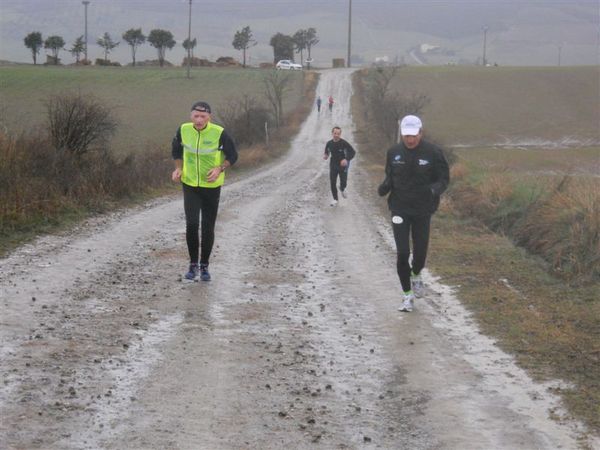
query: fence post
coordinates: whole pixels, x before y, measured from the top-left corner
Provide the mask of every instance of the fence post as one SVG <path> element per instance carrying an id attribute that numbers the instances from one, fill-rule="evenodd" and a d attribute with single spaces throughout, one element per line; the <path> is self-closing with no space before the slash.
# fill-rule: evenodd
<path id="1" fill-rule="evenodd" d="M 269 147 L 269 138 L 268 127 L 268 123 L 269 122 L 265 121 L 265 126 L 264 124 L 265 132 L 266 146 Z"/>

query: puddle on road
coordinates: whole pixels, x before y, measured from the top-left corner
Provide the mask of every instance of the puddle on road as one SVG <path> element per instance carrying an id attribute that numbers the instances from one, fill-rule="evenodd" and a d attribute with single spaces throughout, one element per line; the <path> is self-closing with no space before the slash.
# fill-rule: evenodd
<path id="1" fill-rule="evenodd" d="M 93 449 L 102 447 L 102 442 L 127 430 L 127 417 L 123 414 L 131 408 L 139 390 L 143 388 L 143 380 L 149 376 L 152 370 L 164 357 L 160 347 L 172 338 L 184 318 L 183 313 L 177 313 L 163 318 L 153 324 L 146 330 L 137 330 L 138 341 L 132 340 L 126 352 L 113 367 L 103 367 L 105 375 L 114 381 L 110 391 L 110 401 L 97 403 L 92 423 L 71 436 L 66 444 L 70 447 Z"/>

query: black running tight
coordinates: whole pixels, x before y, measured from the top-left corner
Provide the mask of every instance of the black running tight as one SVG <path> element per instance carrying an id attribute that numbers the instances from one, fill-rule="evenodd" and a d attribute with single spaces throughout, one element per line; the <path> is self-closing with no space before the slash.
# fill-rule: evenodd
<path id="1" fill-rule="evenodd" d="M 215 236 L 214 231 L 219 204 L 221 187 L 214 188 L 194 187 L 183 184 L 184 206 L 186 221 L 186 239 L 191 263 L 198 263 L 199 247 L 201 248 L 200 264 L 208 264 L 212 250 Z M 199 243 L 199 230 L 201 224 L 201 246 Z"/>
<path id="2" fill-rule="evenodd" d="M 334 165 L 330 165 L 330 182 L 332 195 L 334 200 L 338 200 L 337 180 L 338 174 L 340 179 L 340 190 L 343 191 L 346 189 L 347 183 L 348 171 L 348 167 L 342 167 L 338 164 Z"/>
<path id="3" fill-rule="evenodd" d="M 411 290 L 411 280 L 410 282 L 411 271 L 418 275 L 424 267 L 427 254 L 429 238 L 431 216 L 398 216 L 402 218 L 402 223 L 397 224 L 393 222 L 393 229 L 397 252 L 397 271 L 403 291 L 407 292 Z M 412 236 L 412 267 L 409 262 L 409 258 L 411 253 L 410 238 Z"/>

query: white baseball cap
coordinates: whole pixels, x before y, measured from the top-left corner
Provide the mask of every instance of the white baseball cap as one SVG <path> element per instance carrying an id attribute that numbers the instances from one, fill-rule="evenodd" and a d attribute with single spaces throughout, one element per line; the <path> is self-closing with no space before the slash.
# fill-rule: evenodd
<path id="1" fill-rule="evenodd" d="M 401 131 L 401 135 L 406 136 L 414 136 L 418 135 L 422 127 L 422 123 L 419 117 L 412 115 L 407 115 L 401 120 L 400 127 Z"/>

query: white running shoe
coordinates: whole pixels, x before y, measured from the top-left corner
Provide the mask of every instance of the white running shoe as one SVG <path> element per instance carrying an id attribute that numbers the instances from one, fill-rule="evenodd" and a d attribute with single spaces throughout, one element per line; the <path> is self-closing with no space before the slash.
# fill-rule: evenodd
<path id="1" fill-rule="evenodd" d="M 337 200 L 333 200 L 330 202 L 330 206 L 334 207 L 337 206 L 338 202 Z"/>
<path id="2" fill-rule="evenodd" d="M 341 194 L 344 199 L 348 198 L 347 197 L 347 194 L 345 190 L 341 191 Z"/>
<path id="3" fill-rule="evenodd" d="M 407 294 L 404 294 L 404 299 L 402 304 L 398 309 L 399 311 L 406 312 L 411 312 L 413 311 L 414 303 L 414 295 L 411 293 Z"/>
<path id="4" fill-rule="evenodd" d="M 416 297 L 418 298 L 423 296 L 424 294 L 424 285 L 422 279 L 420 275 L 416 275 L 411 277 L 411 286 L 415 296 Z"/>

